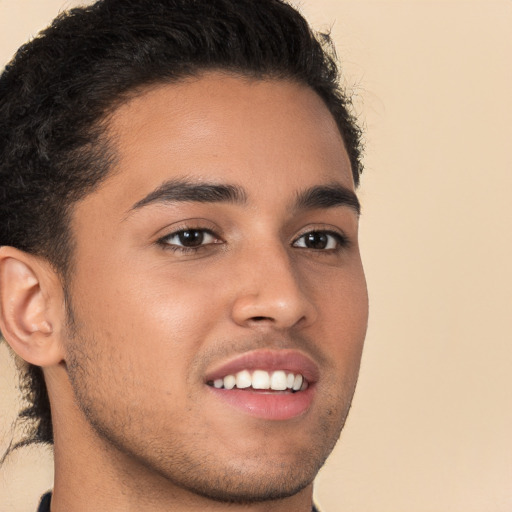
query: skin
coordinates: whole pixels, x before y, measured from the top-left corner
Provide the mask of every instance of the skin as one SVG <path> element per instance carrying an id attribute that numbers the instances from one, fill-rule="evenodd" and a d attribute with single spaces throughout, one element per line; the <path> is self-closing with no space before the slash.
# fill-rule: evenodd
<path id="1" fill-rule="evenodd" d="M 64 305 L 64 293 L 48 266 L 39 272 L 44 305 L 36 316 L 48 350 L 42 360 L 54 417 L 56 469 L 52 511 L 110 510 L 115 511 L 257 510 L 310 511 L 313 479 L 337 440 L 347 415 L 356 382 L 367 321 L 367 293 L 358 245 L 358 213 L 346 204 L 327 208 L 296 208 L 296 196 L 310 187 L 336 184 L 353 192 L 354 187 L 349 160 L 336 124 L 320 98 L 310 88 L 285 81 L 248 79 L 215 72 L 177 84 L 152 87 L 119 108 L 110 119 L 108 132 L 118 156 L 112 173 L 100 187 L 74 206 L 71 225 L 74 241 L 72 280 L 67 284 L 68 309 Z M 295 349 L 310 357 L 321 370 L 313 402 L 307 412 L 289 420 L 273 421 L 251 416 L 214 398 L 203 380 L 207 372 L 233 356 L 261 348 L 274 350 Z M 243 189 L 245 202 L 158 201 L 132 208 L 168 180 L 232 185 Z M 198 250 L 182 251 L 177 230 L 209 230 Z M 303 235 L 312 231 L 339 233 L 344 244 L 330 233 L 328 249 L 305 248 Z"/>

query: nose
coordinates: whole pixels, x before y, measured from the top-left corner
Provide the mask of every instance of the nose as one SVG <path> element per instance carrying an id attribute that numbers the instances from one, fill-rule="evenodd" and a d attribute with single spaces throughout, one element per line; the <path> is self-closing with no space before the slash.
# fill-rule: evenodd
<path id="1" fill-rule="evenodd" d="M 312 324 L 317 316 L 316 308 L 308 293 L 307 284 L 301 279 L 299 271 L 293 263 L 292 259 L 283 246 L 270 248 L 267 246 L 264 250 L 254 251 L 246 258 L 239 258 L 238 280 L 236 297 L 232 307 L 232 317 L 234 322 L 245 327 L 255 327 L 266 326 L 281 330 L 299 326 L 303 327 Z"/>

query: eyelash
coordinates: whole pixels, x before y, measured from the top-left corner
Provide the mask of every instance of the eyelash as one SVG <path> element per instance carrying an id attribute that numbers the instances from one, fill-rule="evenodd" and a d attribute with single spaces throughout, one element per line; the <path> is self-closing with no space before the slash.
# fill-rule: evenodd
<path id="1" fill-rule="evenodd" d="M 221 238 L 216 235 L 212 230 L 205 228 L 191 228 L 190 227 L 180 229 L 162 237 L 156 242 L 166 250 L 170 250 L 184 254 L 196 253 L 201 250 L 211 245 L 220 245 L 224 243 Z M 292 242 L 292 247 L 307 249 L 317 252 L 327 252 L 331 253 L 350 247 L 350 242 L 347 236 L 336 231 L 320 229 L 313 229 L 303 233 Z M 200 233 L 202 237 L 209 234 L 215 241 L 204 244 L 204 242 L 194 247 L 188 247 L 171 243 L 168 240 L 191 232 L 195 232 Z M 299 241 L 304 239 L 308 235 L 325 235 L 333 239 L 337 247 L 318 249 L 296 245 Z M 333 242 L 331 239 L 328 244 Z"/>
<path id="2" fill-rule="evenodd" d="M 223 244 L 222 240 L 210 229 L 197 227 L 188 227 L 179 229 L 159 239 L 158 242 L 165 250 L 170 250 L 184 254 L 195 253 L 204 248 L 210 245 Z M 212 237 L 215 241 L 205 244 L 201 243 L 199 246 L 191 247 L 169 243 L 169 239 L 192 232 L 200 233 L 203 236 L 208 235 Z"/>
<path id="3" fill-rule="evenodd" d="M 335 247 L 329 248 L 320 249 L 316 249 L 309 247 L 300 247 L 302 248 L 320 252 L 333 252 L 348 248 L 350 244 L 350 242 L 347 236 L 339 232 L 331 230 L 325 229 L 314 229 L 305 232 L 295 239 L 292 246 L 299 247 L 295 245 L 299 240 L 303 239 L 308 235 L 325 235 L 334 239 Z"/>

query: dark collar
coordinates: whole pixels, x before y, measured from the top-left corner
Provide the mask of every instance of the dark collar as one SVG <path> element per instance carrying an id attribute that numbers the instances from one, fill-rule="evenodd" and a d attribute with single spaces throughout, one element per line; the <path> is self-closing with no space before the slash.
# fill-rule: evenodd
<path id="1" fill-rule="evenodd" d="M 48 492 L 42 496 L 37 512 L 50 512 L 51 492 Z"/>

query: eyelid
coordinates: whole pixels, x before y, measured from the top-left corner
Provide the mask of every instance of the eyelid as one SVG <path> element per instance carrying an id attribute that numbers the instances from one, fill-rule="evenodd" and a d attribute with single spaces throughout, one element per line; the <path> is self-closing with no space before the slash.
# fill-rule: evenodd
<path id="1" fill-rule="evenodd" d="M 168 237 L 181 231 L 194 230 L 204 230 L 213 233 L 220 238 L 222 238 L 219 234 L 221 231 L 218 225 L 206 219 L 200 218 L 191 218 L 189 219 L 184 219 L 165 226 L 157 230 L 152 236 L 153 240 L 157 241 Z"/>
<path id="2" fill-rule="evenodd" d="M 309 234 L 314 233 L 318 233 L 325 234 L 331 236 L 335 238 L 337 242 L 337 247 L 333 249 L 315 249 L 318 251 L 330 251 L 337 250 L 349 247 L 351 243 L 350 239 L 341 229 L 330 226 L 309 226 L 300 232 L 293 240 L 291 246 L 307 249 L 311 249 L 307 247 L 302 247 L 295 245 L 299 240 Z"/>
<path id="3" fill-rule="evenodd" d="M 166 227 L 158 232 L 164 234 L 160 236 L 157 234 L 156 244 L 167 250 L 174 250 L 178 252 L 196 252 L 201 249 L 214 245 L 218 245 L 225 242 L 224 241 L 223 237 L 219 235 L 220 228 L 213 223 L 205 219 L 197 218 L 192 219 L 186 219 Z M 189 247 L 182 245 L 173 243 L 169 243 L 169 239 L 186 231 L 200 231 L 210 235 L 216 240 L 211 242 L 206 243 L 193 247 Z"/>
<path id="4" fill-rule="evenodd" d="M 196 246 L 197 248 L 208 245 L 215 244 L 219 237 L 214 233 L 211 230 L 199 228 L 190 228 L 188 229 L 184 229 L 173 232 L 165 236 L 160 239 L 164 244 L 171 245 L 181 247 L 185 247 L 189 249 L 194 247 L 188 247 L 184 245 L 177 243 L 171 243 L 165 240 L 172 239 L 179 236 L 179 235 L 188 231 L 196 231 L 201 232 L 211 237 L 214 241 L 209 241 Z"/>
<path id="5" fill-rule="evenodd" d="M 182 233 L 190 231 L 196 231 L 204 233 L 209 235 L 215 239 L 220 240 L 222 239 L 212 230 L 208 228 L 198 227 L 188 227 L 176 229 L 163 236 L 159 238 L 161 242 L 179 235 Z M 203 245 L 208 245 L 207 243 Z"/>

